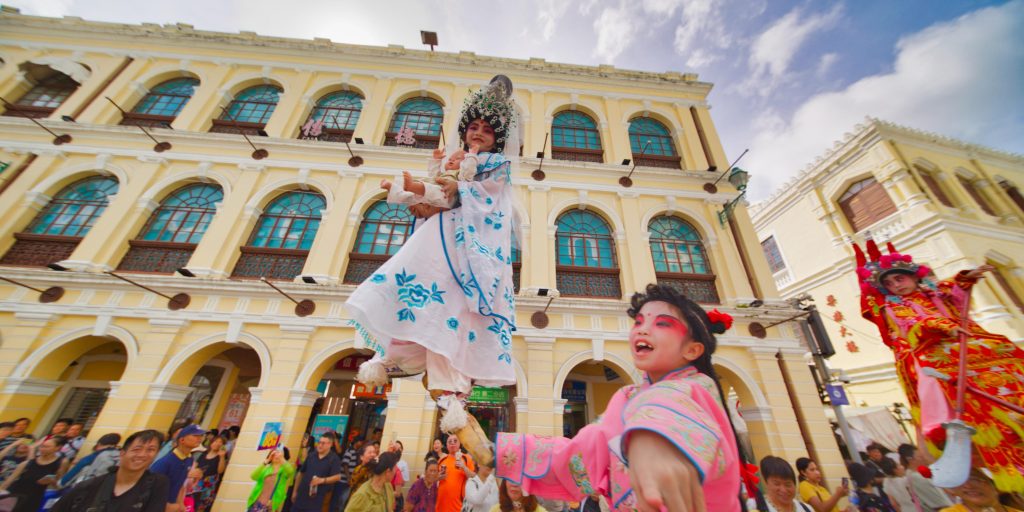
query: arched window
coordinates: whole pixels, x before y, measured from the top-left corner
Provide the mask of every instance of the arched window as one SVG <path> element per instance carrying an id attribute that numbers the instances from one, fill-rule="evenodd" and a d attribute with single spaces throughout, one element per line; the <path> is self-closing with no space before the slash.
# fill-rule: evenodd
<path id="1" fill-rule="evenodd" d="M 383 200 L 378 200 L 367 210 L 360 225 L 353 251 L 350 253 L 349 262 L 343 281 L 347 283 L 360 283 L 370 276 L 385 261 L 400 249 L 412 232 L 414 218 L 405 205 L 389 204 Z"/>
<path id="2" fill-rule="evenodd" d="M 362 107 L 363 98 L 356 93 L 347 91 L 343 91 L 327 94 L 318 100 L 300 133 L 301 138 L 314 139 L 325 141 L 349 142 L 359 119 Z"/>
<path id="3" fill-rule="evenodd" d="M 940 203 L 948 207 L 953 207 L 954 205 L 936 177 L 936 173 L 931 172 L 921 168 L 922 167 L 915 167 L 922 181 L 928 189 Z"/>
<path id="4" fill-rule="evenodd" d="M 574 209 L 562 214 L 556 222 L 557 265 L 556 270 L 558 291 L 563 295 L 614 298 L 621 298 L 621 291 L 614 242 L 608 224 L 593 212 Z"/>
<path id="5" fill-rule="evenodd" d="M 118 192 L 118 182 L 113 178 L 102 176 L 95 176 L 75 182 L 61 190 L 34 219 L 23 233 L 15 233 L 16 242 L 0 261 L 0 264 L 41 266 L 67 259 L 109 204 L 110 197 Z"/>
<path id="6" fill-rule="evenodd" d="M 32 87 L 13 104 L 7 107 L 4 115 L 9 116 L 40 118 L 46 118 L 65 102 L 79 87 L 79 83 L 67 75 L 47 66 L 29 65 L 25 70 L 25 74 Z"/>
<path id="7" fill-rule="evenodd" d="M 320 223 L 322 210 L 327 206 L 323 195 L 316 192 L 292 191 L 279 196 L 269 204 L 260 218 L 246 245 L 240 248 L 242 254 L 232 273 L 233 277 L 262 277 L 278 279 L 291 279 L 300 274 L 311 247 Z"/>
<path id="8" fill-rule="evenodd" d="M 1006 180 L 1000 180 L 999 185 L 1023 214 L 1024 212 L 1024 195 L 1022 195 L 1019 189 L 1012 183 Z"/>
<path id="9" fill-rule="evenodd" d="M 603 153 L 599 134 L 595 122 L 587 115 L 575 110 L 568 110 L 556 114 L 552 123 L 552 159 L 603 163 Z"/>
<path id="10" fill-rule="evenodd" d="M 635 165 L 681 169 L 680 160 L 675 148 L 675 143 L 671 136 L 670 131 L 661 123 L 651 118 L 639 117 L 631 120 L 629 126 L 629 136 L 633 158 Z"/>
<path id="11" fill-rule="evenodd" d="M 214 120 L 210 132 L 227 133 L 244 133 L 248 135 L 265 135 L 262 131 L 276 108 L 282 89 L 273 85 L 260 85 L 243 90 L 237 95 L 218 119 Z"/>
<path id="12" fill-rule="evenodd" d="M 896 207 L 882 186 L 873 178 L 869 177 L 851 185 L 839 199 L 839 205 L 855 233 L 858 232 L 883 219 L 896 211 Z"/>
<path id="13" fill-rule="evenodd" d="M 151 216 L 137 238 L 129 242 L 130 248 L 118 267 L 119 270 L 170 273 L 185 266 L 208 227 L 216 211 L 216 207 L 223 199 L 223 193 L 219 186 L 207 184 L 192 184 L 179 189 L 166 198 Z"/>
<path id="14" fill-rule="evenodd" d="M 1016 306 L 1017 312 L 1024 313 L 1024 300 L 1015 287 L 1013 281 L 1014 279 L 1011 271 L 1006 266 L 990 260 L 986 263 L 996 268 L 990 274 L 1000 286 L 1013 305 L 1006 304 L 1009 310 Z M 1017 282 L 1020 282 L 1018 278 Z"/>
<path id="15" fill-rule="evenodd" d="M 688 223 L 670 215 L 653 218 L 649 225 L 650 245 L 658 283 L 672 286 L 696 302 L 705 303 L 720 303 L 715 283 L 715 277 L 710 268 L 703 242 L 698 232 Z"/>
<path id="16" fill-rule="evenodd" d="M 148 93 L 142 99 L 131 112 L 124 114 L 121 125 L 136 125 L 168 128 L 193 95 L 195 89 L 200 83 L 198 79 L 187 77 L 183 77 L 166 81 L 156 86 Z"/>
<path id="17" fill-rule="evenodd" d="M 408 100 L 400 104 L 396 110 L 386 135 L 385 146 L 391 146 L 404 145 L 419 148 L 432 149 L 437 147 L 440 139 L 440 132 L 443 119 L 443 108 L 439 102 L 430 98 L 421 97 Z M 412 133 L 415 139 L 413 144 L 403 143 L 398 140 L 399 131 L 403 129 Z"/>
<path id="18" fill-rule="evenodd" d="M 974 181 L 962 175 L 958 175 L 958 180 L 971 197 L 986 214 L 994 216 L 997 215 L 991 205 L 978 188 Z"/>

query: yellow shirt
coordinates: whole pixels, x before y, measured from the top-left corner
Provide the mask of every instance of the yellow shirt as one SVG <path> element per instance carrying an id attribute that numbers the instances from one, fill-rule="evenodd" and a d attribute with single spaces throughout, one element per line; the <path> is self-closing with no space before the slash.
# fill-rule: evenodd
<path id="1" fill-rule="evenodd" d="M 799 483 L 798 491 L 801 501 L 810 504 L 810 497 L 818 497 L 823 504 L 831 499 L 831 495 L 827 489 L 819 485 L 814 484 L 807 480 L 804 480 Z M 839 512 L 838 504 L 829 511 L 832 512 Z"/>
<path id="2" fill-rule="evenodd" d="M 940 512 L 970 512 L 970 509 L 961 504 L 957 504 L 952 506 L 941 509 Z M 1007 506 L 1003 506 L 1007 512 L 1022 512 L 1018 509 Z"/>

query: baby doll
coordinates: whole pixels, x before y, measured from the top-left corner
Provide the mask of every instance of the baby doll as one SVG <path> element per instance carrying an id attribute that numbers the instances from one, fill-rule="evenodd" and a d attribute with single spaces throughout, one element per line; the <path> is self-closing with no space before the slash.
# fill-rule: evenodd
<path id="1" fill-rule="evenodd" d="M 478 170 L 480 148 L 479 144 L 473 144 L 469 151 L 457 150 L 444 162 L 445 152 L 441 149 L 435 149 L 428 165 L 428 178 L 434 181 L 422 181 L 413 179 L 409 171 L 403 171 L 402 181 L 381 180 L 381 188 L 389 191 L 388 202 L 394 204 L 419 204 L 423 203 L 446 208 L 454 207 L 455 198 L 453 193 L 446 192 L 455 190 L 454 184 L 459 181 L 472 182 Z M 447 183 L 449 188 L 442 187 Z"/>
<path id="2" fill-rule="evenodd" d="M 740 464 L 734 433 L 723 405 L 710 360 L 717 344 L 712 332 L 723 333 L 732 318 L 713 310 L 710 314 L 669 286 L 650 284 L 644 293 L 634 294 L 627 314 L 635 320 L 628 338 L 635 366 L 646 374 L 641 384 L 622 388 L 613 396 L 599 422 L 584 427 L 573 439 L 501 432 L 497 440 L 496 472 L 499 477 L 521 485 L 526 493 L 552 499 L 577 501 L 596 492 L 608 497 L 613 510 L 704 510 L 720 512 L 739 511 Z"/>

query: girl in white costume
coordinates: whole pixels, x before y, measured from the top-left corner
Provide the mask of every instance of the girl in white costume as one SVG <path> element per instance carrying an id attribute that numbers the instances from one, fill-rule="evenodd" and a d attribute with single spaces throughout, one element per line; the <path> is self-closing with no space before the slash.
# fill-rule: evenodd
<path id="1" fill-rule="evenodd" d="M 378 354 L 360 368 L 358 379 L 367 385 L 384 385 L 389 377 L 427 373 L 427 387 L 444 411 L 440 428 L 456 434 L 479 463 L 489 463 L 493 456 L 486 436 L 473 418 L 465 413 L 464 402 L 474 385 L 501 386 L 515 384 L 511 352 L 511 333 L 515 328 L 515 295 L 512 279 L 512 235 L 517 226 L 514 192 L 512 188 L 513 162 L 518 159 L 519 142 L 516 112 L 511 96 L 512 83 L 500 74 L 486 87 L 470 95 L 463 108 L 458 131 L 464 147 L 478 147 L 476 172 L 471 181 L 456 181 L 459 206 L 428 218 L 393 256 L 355 290 L 346 304 L 360 337 Z"/>

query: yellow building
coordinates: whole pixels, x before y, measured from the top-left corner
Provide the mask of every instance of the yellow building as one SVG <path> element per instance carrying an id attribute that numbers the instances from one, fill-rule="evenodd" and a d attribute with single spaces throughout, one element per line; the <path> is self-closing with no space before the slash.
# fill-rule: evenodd
<path id="1" fill-rule="evenodd" d="M 803 457 L 811 440 L 826 471 L 838 476 L 841 460 L 797 339 L 788 323 L 771 330 L 765 340 L 746 335 L 749 322 L 785 319 L 795 312 L 775 296 L 767 266 L 758 255 L 755 233 L 742 204 L 724 225 L 716 214 L 739 193 L 723 179 L 714 195 L 701 187 L 721 177 L 726 160 L 705 100 L 711 87 L 691 74 L 646 72 L 416 50 L 198 31 L 187 25 L 128 25 L 30 17 L 5 7 L 0 15 L 0 96 L 10 102 L 0 119 L 0 181 L 0 276 L 17 282 L 0 282 L 0 418 L 30 417 L 38 434 L 64 414 L 88 422 L 89 446 L 101 433 L 168 428 L 174 418 L 192 416 L 207 429 L 239 424 L 242 433 L 218 497 L 219 510 L 239 510 L 251 487 L 249 472 L 263 457 L 254 449 L 266 422 L 283 422 L 284 442 L 295 451 L 314 422 L 348 417 L 347 432 L 401 439 L 414 474 L 437 431 L 434 405 L 416 378 L 396 380 L 389 390 L 366 389 L 353 383 L 354 368 L 368 352 L 357 344 L 342 307 L 349 292 L 402 244 L 412 225 L 407 210 L 385 204 L 379 182 L 407 169 L 422 177 L 430 149 L 457 132 L 457 116 L 466 93 L 500 72 L 513 78 L 525 128 L 523 158 L 515 180 L 526 218 L 517 269 L 519 311 L 513 347 L 518 383 L 508 389 L 478 390 L 471 405 L 487 428 L 569 435 L 598 416 L 616 388 L 638 380 L 627 345 L 626 299 L 650 281 L 671 282 L 737 318 L 734 328 L 721 337 L 715 363 L 732 402 L 738 402 L 755 456 Z M 59 300 L 42 303 L 38 292 L 22 286 L 65 289 Z M 400 145 L 395 132 L 412 128 L 417 143 Z M 313 302 L 312 314 L 299 317 L 292 300 Z M 545 309 L 549 322 L 532 326 L 530 317 Z M 632 169 L 632 186 L 619 184 Z M 766 305 L 746 308 L 757 297 Z"/>
<path id="2" fill-rule="evenodd" d="M 1024 200 L 1018 187 L 1024 183 L 1024 158 L 870 118 L 823 157 L 766 200 L 751 207 L 753 221 L 776 284 L 783 298 L 808 293 L 814 298 L 838 352 L 830 361 L 834 371 L 841 370 L 850 383 L 851 401 L 861 405 L 886 406 L 906 402 L 895 373 L 891 351 L 882 344 L 877 328 L 860 317 L 858 286 L 851 242 L 863 243 L 869 235 L 879 242 L 892 241 L 897 249 L 932 267 L 939 278 L 948 278 L 960 270 L 991 263 L 997 270 L 973 289 L 972 317 L 988 330 L 1005 335 L 1019 344 L 1024 338 Z"/>

